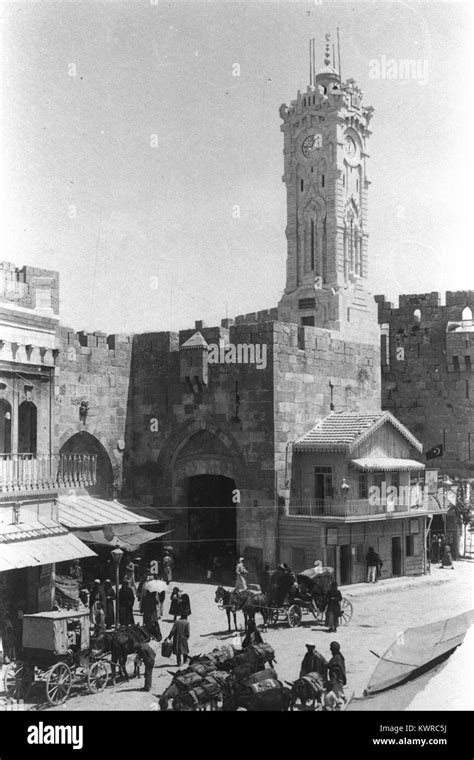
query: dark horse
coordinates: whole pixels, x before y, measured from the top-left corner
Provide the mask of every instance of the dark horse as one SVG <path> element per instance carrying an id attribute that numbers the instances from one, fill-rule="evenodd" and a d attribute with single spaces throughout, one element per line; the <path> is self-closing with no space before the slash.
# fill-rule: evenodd
<path id="1" fill-rule="evenodd" d="M 262 615 L 264 628 L 266 628 L 269 615 L 269 599 L 268 595 L 261 592 L 256 592 L 248 589 L 239 591 L 227 589 L 222 586 L 217 586 L 215 597 L 215 602 L 223 606 L 226 612 L 228 623 L 228 631 L 231 632 L 231 613 L 233 617 L 235 630 L 237 630 L 236 614 L 239 610 L 243 612 L 244 617 L 245 629 L 247 629 L 247 622 L 249 618 L 255 622 L 255 616 L 258 611 Z"/>
<path id="2" fill-rule="evenodd" d="M 112 682 L 115 683 L 116 679 L 116 666 L 118 666 L 120 675 L 127 680 L 129 680 L 126 665 L 128 656 L 134 652 L 134 645 L 138 643 L 147 643 L 152 638 L 156 640 L 161 640 L 161 635 L 160 631 L 152 626 L 143 626 L 136 625 L 129 627 L 125 627 L 109 632 L 102 633 L 92 641 L 93 648 L 103 654 L 111 652 L 111 660 Z"/>

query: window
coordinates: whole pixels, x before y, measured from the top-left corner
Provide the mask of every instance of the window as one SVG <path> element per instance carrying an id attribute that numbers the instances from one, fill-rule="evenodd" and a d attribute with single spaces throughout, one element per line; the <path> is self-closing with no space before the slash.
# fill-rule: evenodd
<path id="1" fill-rule="evenodd" d="M 310 224 L 311 230 L 311 270 L 313 271 L 315 267 L 315 224 L 313 219 L 311 219 L 311 226 Z"/>
<path id="2" fill-rule="evenodd" d="M 467 306 L 463 309 L 462 316 L 462 320 L 465 321 L 470 321 L 473 319 L 472 310 Z"/>
<path id="3" fill-rule="evenodd" d="M 358 481 L 358 496 L 360 499 L 364 499 L 368 498 L 368 478 L 366 472 L 359 472 Z"/>
<path id="4" fill-rule="evenodd" d="M 413 315 L 415 322 L 420 322 L 421 318 L 421 313 L 420 309 L 416 309 Z"/>
<path id="5" fill-rule="evenodd" d="M 314 326 L 314 317 L 312 316 L 308 316 L 306 317 L 302 317 L 301 320 L 301 325 L 304 326 Z"/>
<path id="6" fill-rule="evenodd" d="M 413 557 L 414 555 L 414 536 L 412 535 L 406 535 L 405 539 L 406 543 L 406 552 L 405 552 L 407 557 Z"/>
<path id="7" fill-rule="evenodd" d="M 321 179 L 321 186 L 324 187 L 325 187 L 325 176 L 326 175 L 322 174 Z"/>
<path id="8" fill-rule="evenodd" d="M 333 496 L 332 475 L 332 467 L 328 466 L 316 466 L 314 469 L 314 495 L 316 500 L 324 500 Z"/>
<path id="9" fill-rule="evenodd" d="M 465 363 L 465 369 L 469 371 L 471 370 L 471 358 L 470 356 L 466 356 L 464 357 Z"/>
<path id="10" fill-rule="evenodd" d="M 459 357 L 455 355 L 453 355 L 453 365 L 454 371 L 458 371 L 460 370 Z"/>
<path id="11" fill-rule="evenodd" d="M 300 182 L 301 192 L 303 192 L 304 188 L 304 181 L 302 178 Z"/>
<path id="12" fill-rule="evenodd" d="M 30 401 L 24 401 L 19 407 L 19 421 L 18 425 L 19 429 L 18 438 L 18 452 L 36 455 L 37 439 L 37 410 L 35 404 Z"/>

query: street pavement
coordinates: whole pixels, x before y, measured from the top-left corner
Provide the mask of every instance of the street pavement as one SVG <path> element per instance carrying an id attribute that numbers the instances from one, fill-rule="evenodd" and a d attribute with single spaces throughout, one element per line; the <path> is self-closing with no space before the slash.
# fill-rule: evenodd
<path id="1" fill-rule="evenodd" d="M 405 628 L 445 618 L 473 608 L 474 561 L 457 561 L 453 570 L 432 566 L 430 575 L 414 578 L 387 579 L 373 584 L 357 584 L 341 588 L 342 594 L 352 601 L 354 612 L 349 625 L 340 627 L 336 634 L 328 632 L 324 625 L 317 625 L 311 616 L 304 617 L 302 627 L 290 629 L 286 623 L 270 628 L 263 635 L 264 640 L 274 647 L 277 660 L 276 668 L 280 679 L 291 681 L 298 677 L 300 664 L 305 652 L 305 642 L 311 639 L 326 658 L 330 656 L 329 645 L 332 640 L 337 640 L 345 657 L 348 683 L 347 690 L 360 697 L 378 660 L 371 651 L 382 654 Z M 84 688 L 74 687 L 66 704 L 51 709 L 55 711 L 98 710 L 159 710 L 157 696 L 161 694 L 171 681 L 170 672 L 176 672 L 175 658 L 165 659 L 158 654 L 155 663 L 152 692 L 142 692 L 143 677 L 107 687 L 103 694 L 89 695 Z M 214 602 L 215 584 L 171 583 L 170 589 L 176 584 L 190 595 L 192 612 L 189 619 L 191 628 L 190 651 L 192 655 L 207 652 L 225 642 L 240 642 L 239 634 L 228 634 L 226 615 Z M 169 599 L 167 594 L 164 618 L 161 622 L 162 634 L 167 636 L 173 623 L 168 615 Z M 238 624 L 243 627 L 243 616 L 238 612 Z M 37 705 L 31 709 L 45 709 L 45 705 Z M 130 657 L 128 671 L 134 670 Z M 262 622 L 257 614 L 257 625 Z"/>

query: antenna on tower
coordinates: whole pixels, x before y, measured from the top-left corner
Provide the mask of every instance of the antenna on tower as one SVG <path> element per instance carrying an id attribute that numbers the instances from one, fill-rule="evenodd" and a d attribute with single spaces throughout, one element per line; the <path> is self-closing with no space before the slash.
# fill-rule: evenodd
<path id="1" fill-rule="evenodd" d="M 312 41 L 310 38 L 309 43 L 309 52 L 310 80 L 309 79 L 310 87 L 313 83 L 312 78 Z"/>
<path id="2" fill-rule="evenodd" d="M 315 38 L 312 39 L 313 47 L 312 63 L 313 69 L 313 83 L 315 86 L 316 80 L 316 75 L 315 56 Z"/>
<path id="3" fill-rule="evenodd" d="M 342 81 L 341 63 L 340 48 L 340 46 L 339 27 L 337 27 L 337 36 L 338 56 L 338 65 L 339 75 Z"/>
<path id="4" fill-rule="evenodd" d="M 335 68 L 335 46 L 333 42 L 332 47 L 332 52 L 333 64 L 333 68 Z"/>

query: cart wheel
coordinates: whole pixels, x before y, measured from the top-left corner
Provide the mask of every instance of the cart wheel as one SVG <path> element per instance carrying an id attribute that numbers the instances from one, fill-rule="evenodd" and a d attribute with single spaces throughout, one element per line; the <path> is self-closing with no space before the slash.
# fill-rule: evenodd
<path id="1" fill-rule="evenodd" d="M 343 598 L 341 604 L 341 620 L 343 625 L 347 625 L 350 621 L 352 617 L 353 613 L 353 607 L 351 603 L 347 598 Z"/>
<path id="2" fill-rule="evenodd" d="M 52 668 L 47 671 L 45 686 L 46 690 L 46 696 L 50 704 L 59 705 L 65 702 L 70 692 L 72 684 L 72 674 L 70 669 L 66 663 L 62 662 L 57 662 Z"/>
<path id="3" fill-rule="evenodd" d="M 26 698 L 27 695 L 34 681 L 34 669 L 28 664 L 20 661 L 16 661 L 9 664 L 6 669 L 4 676 L 4 689 L 7 697 L 18 701 Z"/>
<path id="4" fill-rule="evenodd" d="M 90 693 L 95 693 L 102 692 L 106 687 L 108 680 L 108 669 L 104 662 L 99 660 L 93 663 L 89 668 L 87 674 L 87 685 Z"/>
<path id="5" fill-rule="evenodd" d="M 313 616 L 318 623 L 323 623 L 325 618 L 325 612 L 324 610 L 320 610 L 315 603 L 316 602 L 313 602 L 311 607 L 311 611 L 313 615 Z"/>
<path id="6" fill-rule="evenodd" d="M 302 614 L 300 606 L 294 604 L 289 607 L 287 615 L 288 622 L 290 627 L 293 628 L 299 626 L 301 623 L 302 618 Z"/>
<path id="7" fill-rule="evenodd" d="M 268 608 L 268 616 L 267 620 L 270 625 L 276 625 L 278 622 L 279 612 L 278 614 L 278 609 L 274 608 Z"/>

